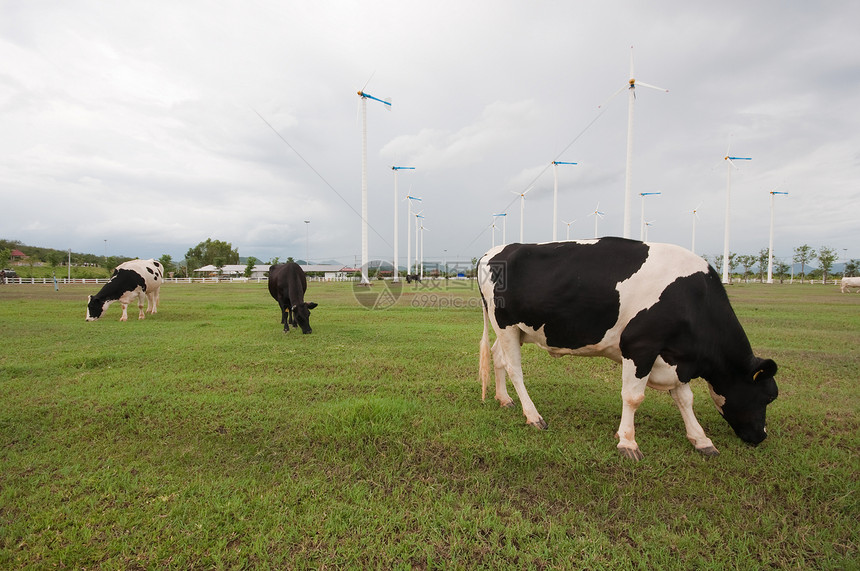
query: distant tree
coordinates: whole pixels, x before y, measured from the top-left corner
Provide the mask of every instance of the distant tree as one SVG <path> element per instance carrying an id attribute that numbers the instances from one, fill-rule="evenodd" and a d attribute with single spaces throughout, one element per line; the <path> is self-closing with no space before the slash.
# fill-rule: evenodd
<path id="1" fill-rule="evenodd" d="M 175 273 L 176 266 L 172 259 L 172 256 L 168 254 L 164 254 L 157 260 L 161 263 L 165 275 L 170 277 L 171 273 Z"/>
<path id="2" fill-rule="evenodd" d="M 223 268 L 226 264 L 224 258 L 219 256 L 220 257 L 216 257 L 213 261 L 213 264 L 216 268 L 219 276 L 222 274 Z"/>
<path id="3" fill-rule="evenodd" d="M 277 265 L 279 262 L 279 257 L 275 256 L 277 257 L 272 258 L 269 263 L 271 265 Z"/>
<path id="4" fill-rule="evenodd" d="M 782 284 L 785 278 L 789 274 L 791 270 L 791 266 L 787 262 L 783 261 L 776 261 L 774 267 L 774 271 Z"/>
<path id="5" fill-rule="evenodd" d="M 722 255 L 714 255 L 710 257 L 706 256 L 703 256 L 705 260 L 709 262 L 714 268 L 719 275 L 722 271 L 722 263 L 723 259 Z"/>
<path id="6" fill-rule="evenodd" d="M 294 263 L 294 260 L 292 256 L 291 256 L 287 258 L 286 263 Z"/>
<path id="7" fill-rule="evenodd" d="M 56 268 L 62 264 L 63 260 L 63 256 L 61 252 L 54 250 L 50 250 L 46 256 L 46 260 L 51 267 L 52 268 Z"/>
<path id="8" fill-rule="evenodd" d="M 808 245 L 805 244 L 795 248 L 794 252 L 793 263 L 801 263 L 801 271 L 800 275 L 801 283 L 803 283 L 805 272 L 805 268 L 806 264 L 814 260 L 816 256 L 814 250 Z"/>
<path id="9" fill-rule="evenodd" d="M 729 283 L 731 283 L 734 274 L 739 263 L 738 254 L 730 251 L 729 256 Z"/>
<path id="10" fill-rule="evenodd" d="M 188 250 L 185 257 L 189 267 L 193 270 L 206 265 L 215 265 L 216 257 L 222 261 L 221 267 L 227 264 L 239 264 L 239 255 L 237 249 L 233 249 L 231 244 L 223 241 L 207 238 L 207 240 Z"/>
<path id="11" fill-rule="evenodd" d="M 5 267 L 11 260 L 11 255 L 12 249 L 8 247 L 3 247 L 0 251 L 0 266 Z"/>
<path id="12" fill-rule="evenodd" d="M 766 278 L 766 268 L 768 264 L 769 254 L 769 248 L 762 248 L 759 253 L 757 259 L 758 266 L 759 272 L 759 278 L 762 283 L 764 283 Z"/>
<path id="13" fill-rule="evenodd" d="M 822 271 L 822 276 L 823 282 L 826 282 L 828 276 L 831 272 L 832 266 L 838 257 L 838 253 L 836 249 L 825 246 L 821 246 L 816 254 Z"/>
<path id="14" fill-rule="evenodd" d="M 244 270 L 244 277 L 250 278 L 253 272 L 254 267 L 258 261 L 255 257 L 251 256 L 247 260 L 246 266 Z"/>
<path id="15" fill-rule="evenodd" d="M 742 281 L 746 281 L 751 272 L 751 268 L 756 262 L 756 258 L 751 255 L 737 255 L 736 258 L 738 263 L 743 266 L 744 270 L 742 277 Z"/>
<path id="16" fill-rule="evenodd" d="M 852 259 L 845 263 L 843 275 L 847 277 L 851 277 L 855 276 L 858 271 L 858 266 L 860 266 L 860 260 Z"/>

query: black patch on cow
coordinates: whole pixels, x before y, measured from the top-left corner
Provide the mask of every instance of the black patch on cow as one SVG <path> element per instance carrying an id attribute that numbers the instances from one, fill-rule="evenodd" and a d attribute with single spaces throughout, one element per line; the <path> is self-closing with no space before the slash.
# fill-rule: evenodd
<path id="1" fill-rule="evenodd" d="M 90 297 L 88 304 L 88 313 L 91 318 L 98 318 L 101 316 L 105 302 L 116 301 L 125 293 L 134 290 L 139 286 L 146 292 L 146 285 L 145 278 L 136 271 L 128 269 L 115 269 L 111 278 L 98 293 Z"/>
<path id="2" fill-rule="evenodd" d="M 112 277 L 104 287 L 93 297 L 106 301 L 111 301 L 118 300 L 125 292 L 132 291 L 139 287 L 146 291 L 146 282 L 144 277 L 134 270 L 126 269 L 116 269 Z"/>
<path id="3" fill-rule="evenodd" d="M 621 299 L 615 285 L 637 272 L 648 257 L 649 245 L 637 241 L 610 237 L 591 243 L 564 242 L 541 244 L 511 244 L 489 260 L 488 264 L 494 287 L 495 318 L 501 328 L 522 323 L 534 329 L 543 326 L 548 345 L 560 348 L 576 349 L 599 342 L 618 319 Z"/>
<path id="4" fill-rule="evenodd" d="M 678 378 L 684 383 L 699 376 L 716 383 L 727 375 L 734 376 L 748 368 L 747 360 L 752 353 L 748 340 L 732 309 L 719 276 L 710 266 L 707 273 L 699 272 L 678 278 L 664 289 L 657 303 L 641 311 L 632 318 L 622 333 L 619 344 L 623 357 L 633 360 L 636 366 L 636 376 L 641 378 L 649 373 L 655 360 L 660 356 L 670 365 L 675 365 Z"/>

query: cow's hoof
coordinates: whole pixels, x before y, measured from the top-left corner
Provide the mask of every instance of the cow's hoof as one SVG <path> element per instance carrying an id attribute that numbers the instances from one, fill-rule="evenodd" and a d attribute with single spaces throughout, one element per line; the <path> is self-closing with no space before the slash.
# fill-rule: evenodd
<path id="1" fill-rule="evenodd" d="M 644 457 L 644 455 L 639 448 L 618 447 L 618 451 L 622 457 L 638 461 L 642 460 Z"/>
<path id="2" fill-rule="evenodd" d="M 503 401 L 499 400 L 499 403 L 500 407 L 505 408 L 512 408 L 514 405 L 514 401 L 511 399 L 506 400 L 508 401 Z"/>
<path id="3" fill-rule="evenodd" d="M 715 456 L 719 455 L 719 451 L 713 446 L 708 446 L 708 447 L 697 449 L 697 451 L 706 456 Z"/>
<path id="4" fill-rule="evenodd" d="M 544 430 L 548 428 L 548 424 L 546 422 L 543 418 L 539 418 L 538 421 L 534 422 L 529 421 L 527 424 L 539 429 Z"/>

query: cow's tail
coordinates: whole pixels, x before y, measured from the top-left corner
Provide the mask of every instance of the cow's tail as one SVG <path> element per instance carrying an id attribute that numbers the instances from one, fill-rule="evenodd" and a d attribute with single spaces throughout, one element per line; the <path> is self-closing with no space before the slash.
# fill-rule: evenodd
<path id="1" fill-rule="evenodd" d="M 482 389 L 481 394 L 482 401 L 485 400 L 487 388 L 490 376 L 490 361 L 491 361 L 489 337 L 488 333 L 489 325 L 488 309 L 486 301 L 482 296 L 483 326 L 483 331 L 480 343 L 479 375 L 480 375 Z"/>

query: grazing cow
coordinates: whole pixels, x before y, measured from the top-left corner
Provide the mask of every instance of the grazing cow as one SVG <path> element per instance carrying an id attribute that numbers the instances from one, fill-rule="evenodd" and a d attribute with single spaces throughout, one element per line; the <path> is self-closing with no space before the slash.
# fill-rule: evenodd
<path id="1" fill-rule="evenodd" d="M 163 268 L 160 262 L 151 259 L 147 260 L 136 259 L 122 263 L 116 267 L 111 278 L 98 293 L 93 296 L 88 296 L 86 321 L 94 321 L 100 318 L 112 302 L 119 301 L 122 306 L 122 313 L 120 321 L 128 321 L 127 307 L 136 297 L 138 301 L 139 313 L 139 319 L 145 319 L 144 306 L 145 297 L 150 314 L 156 313 L 159 297 L 160 287 L 163 280 Z"/>
<path id="2" fill-rule="evenodd" d="M 719 453 L 696 419 L 692 408 L 693 394 L 688 381 L 699 376 L 707 381 L 716 408 L 742 440 L 755 445 L 766 438 L 766 405 L 777 398 L 776 363 L 755 356 L 716 273 L 702 258 L 678 246 L 613 238 L 536 244 L 512 244 L 493 248 L 482 257 L 478 266 L 478 280 L 483 303 L 484 328 L 480 346 L 480 370 L 484 399 L 489 378 L 490 347 L 488 337 L 488 320 L 497 335 L 492 349 L 497 399 L 503 407 L 514 405 L 506 390 L 505 373 L 509 376 L 519 396 L 528 424 L 545 429 L 547 425 L 526 393 L 522 375 L 520 345 L 532 342 L 555 355 L 604 356 L 622 364 L 622 412 L 617 447 L 623 456 L 638 460 L 643 457 L 634 437 L 634 413 L 643 400 L 646 386 L 670 392 L 684 419 L 687 436 L 697 450 L 708 456 Z"/>
<path id="3" fill-rule="evenodd" d="M 271 296 L 278 302 L 281 312 L 281 322 L 284 326 L 284 333 L 289 332 L 289 325 L 301 328 L 303 334 L 310 334 L 312 330 L 309 323 L 310 311 L 319 305 L 313 302 L 308 303 L 304 301 L 304 295 L 307 289 L 307 281 L 305 273 L 298 264 L 291 262 L 286 263 L 271 266 L 269 270 L 268 286 Z"/>
<path id="4" fill-rule="evenodd" d="M 860 288 L 860 277 L 843 277 L 841 281 L 841 292 L 845 293 L 849 292 L 849 288 Z"/>

